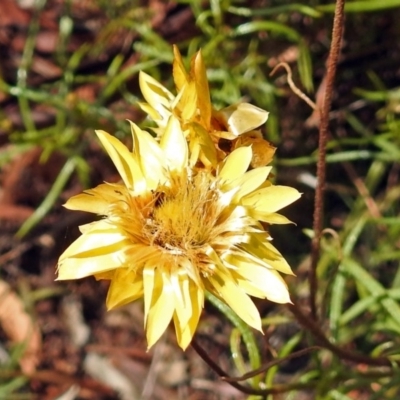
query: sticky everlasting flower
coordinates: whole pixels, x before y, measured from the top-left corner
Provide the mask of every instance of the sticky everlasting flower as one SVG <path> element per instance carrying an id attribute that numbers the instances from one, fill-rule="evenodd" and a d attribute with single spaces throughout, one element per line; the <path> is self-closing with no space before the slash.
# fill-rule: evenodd
<path id="1" fill-rule="evenodd" d="M 204 303 L 205 290 L 209 291 L 230 306 L 237 315 L 253 328 L 261 330 L 261 321 L 258 311 L 249 296 L 264 298 L 280 303 L 290 302 L 287 287 L 278 272 L 291 273 L 289 265 L 271 243 L 269 234 L 264 230 L 262 222 L 282 224 L 290 222 L 277 211 L 296 200 L 300 195 L 294 188 L 272 185 L 267 179 L 271 168 L 265 166 L 248 170 L 253 156 L 251 146 L 238 147 L 212 169 L 191 167 L 187 140 L 179 119 L 170 114 L 159 142 L 132 122 L 133 151 L 104 131 L 97 131 L 97 135 L 116 167 L 122 179 L 122 183 L 106 183 L 71 198 L 66 205 L 68 209 L 87 211 L 103 216 L 100 220 L 80 227 L 82 234 L 59 258 L 58 279 L 75 279 L 90 276 L 111 281 L 106 303 L 109 309 L 143 298 L 146 335 L 149 348 L 157 341 L 172 320 L 174 324 L 178 343 L 184 349 L 188 346 L 195 332 Z"/>

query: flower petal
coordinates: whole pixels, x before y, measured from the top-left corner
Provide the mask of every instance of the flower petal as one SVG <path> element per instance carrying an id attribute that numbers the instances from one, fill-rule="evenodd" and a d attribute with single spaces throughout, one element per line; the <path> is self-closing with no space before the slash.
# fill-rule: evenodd
<path id="1" fill-rule="evenodd" d="M 102 144 L 112 160 L 118 171 L 127 188 L 140 191 L 144 189 L 145 185 L 145 181 L 141 170 L 131 152 L 117 139 L 106 132 L 101 130 L 95 130 L 96 133 Z"/>
<path id="2" fill-rule="evenodd" d="M 250 326 L 257 330 L 262 331 L 261 321 L 259 313 L 256 307 L 252 301 L 242 288 L 241 288 L 233 281 L 231 277 L 225 276 L 223 277 L 215 275 L 208 279 L 214 290 L 217 296 L 227 303 L 232 310 L 245 322 Z"/>
<path id="3" fill-rule="evenodd" d="M 241 262 L 239 268 L 235 273 L 242 276 L 246 281 L 259 290 L 263 291 L 264 297 L 271 301 L 282 304 L 291 302 L 286 284 L 277 271 L 250 263 Z M 238 286 L 241 286 L 240 282 Z"/>
<path id="4" fill-rule="evenodd" d="M 263 188 L 252 193 L 247 196 L 242 198 L 241 203 L 242 205 L 252 207 L 255 212 L 259 212 L 265 214 L 270 213 L 274 213 L 292 203 L 299 198 L 300 198 L 301 194 L 295 189 L 291 187 L 283 186 L 279 186 L 271 185 L 271 186 Z"/>
<path id="5" fill-rule="evenodd" d="M 106 183 L 100 185 L 95 188 L 86 190 L 82 193 L 74 196 L 69 199 L 63 206 L 70 210 L 76 210 L 89 212 L 101 215 L 106 215 L 111 204 L 115 202 L 124 200 L 124 195 L 127 191 L 125 186 L 118 184 L 110 184 Z"/>
<path id="6" fill-rule="evenodd" d="M 178 92 L 180 92 L 183 87 L 187 84 L 189 83 L 189 77 L 184 66 L 183 62 L 182 57 L 177 46 L 173 45 L 174 60 L 173 63 L 173 76 L 176 87 Z"/>
<path id="7" fill-rule="evenodd" d="M 149 348 L 156 342 L 165 331 L 173 317 L 175 305 L 174 290 L 169 278 L 166 273 L 155 269 L 155 283 L 150 307 L 146 323 L 146 335 Z"/>
<path id="8" fill-rule="evenodd" d="M 181 171 L 187 166 L 188 162 L 188 147 L 187 142 L 181 129 L 180 123 L 176 118 L 172 116 L 169 120 L 165 132 L 161 138 L 160 145 L 164 152 L 165 156 L 168 161 L 168 166 L 171 171 L 178 170 L 176 171 Z"/>
<path id="9" fill-rule="evenodd" d="M 236 149 L 226 157 L 218 174 L 218 176 L 222 182 L 226 181 L 228 183 L 240 177 L 248 170 L 252 157 L 252 152 L 251 147 L 241 147 Z"/>
<path id="10" fill-rule="evenodd" d="M 218 112 L 218 116 L 222 118 L 229 130 L 237 136 L 241 135 L 243 133 L 253 130 L 258 127 L 262 125 L 267 121 L 268 117 L 268 112 L 248 103 L 240 103 L 238 104 L 232 105 L 223 109 Z"/>
<path id="11" fill-rule="evenodd" d="M 272 168 L 273 167 L 260 167 L 255 169 L 248 171 L 240 177 L 231 183 L 231 185 L 227 185 L 223 188 L 226 190 L 225 187 L 228 188 L 236 186 L 240 188 L 235 194 L 233 201 L 234 203 L 238 203 L 241 198 L 245 196 L 259 188 L 266 180 Z"/>
<path id="12" fill-rule="evenodd" d="M 274 269 L 283 273 L 284 273 L 291 275 L 295 275 L 294 274 L 291 268 L 284 257 L 282 255 L 270 242 L 264 242 L 264 246 L 270 250 L 271 251 L 278 255 L 279 256 L 273 259 L 269 260 L 268 259 L 268 264 Z"/>
<path id="13" fill-rule="evenodd" d="M 198 100 L 195 82 L 190 82 L 185 85 L 179 93 L 179 100 L 175 106 L 180 112 L 181 119 L 186 122 L 192 120 L 196 117 L 198 110 L 197 102 Z"/>
<path id="14" fill-rule="evenodd" d="M 132 134 L 134 145 L 134 151 L 139 161 L 146 180 L 148 190 L 154 190 L 164 178 L 164 155 L 157 141 L 147 132 L 141 129 L 134 123 L 130 121 Z"/>
<path id="15" fill-rule="evenodd" d="M 217 163 L 217 153 L 215 145 L 212 141 L 210 136 L 206 129 L 200 124 L 195 122 L 188 124 L 188 126 L 190 133 L 190 139 L 189 143 L 190 151 L 190 166 L 194 166 L 199 158 L 200 158 L 204 165 L 207 167 L 211 166 L 216 167 Z"/>
<path id="16" fill-rule="evenodd" d="M 138 102 L 137 105 L 152 119 L 157 122 L 157 125 L 161 126 L 165 125 L 163 123 L 164 119 L 163 118 L 150 104 L 142 102 Z M 169 115 L 168 113 L 165 114 Z"/>
<path id="17" fill-rule="evenodd" d="M 151 305 L 154 292 L 155 278 L 155 264 L 148 262 L 145 266 L 143 270 L 143 274 L 142 279 L 143 277 L 144 297 L 144 319 L 146 323 Z"/>
<path id="18" fill-rule="evenodd" d="M 115 270 L 115 272 L 108 291 L 106 303 L 108 310 L 121 306 L 134 301 L 138 299 L 143 296 L 143 283 L 141 276 L 132 271 L 127 268 Z"/>
<path id="19" fill-rule="evenodd" d="M 79 226 L 83 234 L 68 247 L 60 257 L 61 261 L 65 258 L 73 256 L 76 257 L 78 256 L 105 246 L 123 242 L 127 239 L 126 235 L 120 230 L 111 224 L 106 220 L 99 220 L 85 225 Z"/>
<path id="20" fill-rule="evenodd" d="M 248 214 L 253 218 L 260 221 L 266 222 L 269 224 L 288 224 L 293 223 L 293 222 L 289 220 L 289 219 L 282 215 L 277 213 L 264 213 L 254 209 L 248 206 L 247 211 L 248 209 Z"/>
<path id="21" fill-rule="evenodd" d="M 117 268 L 124 264 L 126 256 L 124 250 L 132 244 L 122 232 L 110 225 L 104 219 L 81 227 L 84 233 L 67 248 L 59 258 L 58 273 L 58 280 L 73 279 L 77 279 Z"/>
<path id="22" fill-rule="evenodd" d="M 268 242 L 265 238 L 265 233 L 263 239 L 261 235 L 255 234 L 251 234 L 247 236 L 249 238 L 247 243 L 241 243 L 240 248 L 245 251 L 240 255 L 240 253 L 235 253 L 237 258 L 247 259 L 252 262 L 266 267 L 275 269 L 283 273 L 294 275 L 289 265 L 277 249 Z M 234 266 L 235 262 L 230 259 L 229 260 Z"/>
<path id="23" fill-rule="evenodd" d="M 206 129 L 210 128 L 212 108 L 210 99 L 210 95 L 208 81 L 205 67 L 202 56 L 201 51 L 198 51 L 194 57 L 191 61 L 191 72 L 193 73 L 196 86 L 196 90 L 198 99 L 197 104 L 200 112 L 200 116 L 203 125 Z"/>
<path id="24" fill-rule="evenodd" d="M 176 311 L 174 315 L 174 323 L 177 337 L 177 341 L 180 347 L 184 350 L 188 347 L 195 333 L 201 314 L 204 304 L 204 289 L 198 287 L 194 282 L 189 280 L 188 300 L 184 300 L 190 302 L 191 306 L 191 315 L 187 314 L 189 318 L 186 323 L 184 319 L 179 314 L 180 310 L 177 304 L 176 306 Z"/>
<path id="25" fill-rule="evenodd" d="M 115 244 L 96 248 L 85 253 L 59 260 L 58 271 L 58 276 L 57 280 L 78 279 L 93 275 L 118 268 L 122 266 L 125 255 L 122 249 L 129 244 L 126 242 L 121 242 Z"/>
<path id="26" fill-rule="evenodd" d="M 167 89 L 153 78 L 144 72 L 142 70 L 139 74 L 139 84 L 141 91 L 143 95 L 146 100 L 150 105 L 161 117 L 163 119 L 167 120 L 170 114 L 169 107 L 170 103 L 173 101 L 174 97 Z"/>

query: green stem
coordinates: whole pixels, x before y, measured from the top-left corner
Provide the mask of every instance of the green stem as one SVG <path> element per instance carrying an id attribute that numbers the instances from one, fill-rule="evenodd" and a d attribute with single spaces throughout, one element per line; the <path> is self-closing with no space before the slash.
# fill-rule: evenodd
<path id="1" fill-rule="evenodd" d="M 231 321 L 233 325 L 237 328 L 240 333 L 242 337 L 248 353 L 250 364 L 252 369 L 256 369 L 260 367 L 261 363 L 261 359 L 258 347 L 253 333 L 248 325 L 240 318 L 235 314 L 231 308 L 215 296 L 209 292 L 206 292 L 206 296 L 207 300 L 211 303 Z M 259 377 L 255 377 L 253 381 L 254 385 L 258 385 L 259 381 L 260 381 Z"/>
<path id="2" fill-rule="evenodd" d="M 17 237 L 20 238 L 24 237 L 31 229 L 39 223 L 42 219 L 51 209 L 64 188 L 75 169 L 76 165 L 76 161 L 74 157 L 68 160 L 64 165 L 52 187 L 47 195 L 43 201 L 35 211 L 22 225 L 16 234 Z"/>
<path id="3" fill-rule="evenodd" d="M 17 87 L 23 91 L 26 90 L 28 70 L 32 61 L 35 45 L 36 36 L 40 28 L 39 19 L 41 10 L 46 5 L 46 0 L 38 0 L 36 3 L 36 9 L 30 25 L 26 42 L 24 48 L 20 65 L 17 71 Z M 36 129 L 34 122 L 32 118 L 29 103 L 26 97 L 20 96 L 18 100 L 21 116 L 27 131 L 35 131 Z"/>

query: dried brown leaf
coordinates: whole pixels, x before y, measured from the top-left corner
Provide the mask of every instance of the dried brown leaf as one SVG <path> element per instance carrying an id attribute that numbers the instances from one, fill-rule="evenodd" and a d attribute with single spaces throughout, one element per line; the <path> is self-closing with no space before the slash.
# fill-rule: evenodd
<path id="1" fill-rule="evenodd" d="M 12 344 L 24 344 L 25 348 L 22 356 L 19 361 L 21 369 L 25 374 L 30 375 L 35 371 L 39 358 L 39 353 L 41 349 L 41 337 L 39 328 L 30 315 L 26 311 L 22 301 L 6 282 L 0 280 L 0 325 L 5 334 L 10 340 Z"/>

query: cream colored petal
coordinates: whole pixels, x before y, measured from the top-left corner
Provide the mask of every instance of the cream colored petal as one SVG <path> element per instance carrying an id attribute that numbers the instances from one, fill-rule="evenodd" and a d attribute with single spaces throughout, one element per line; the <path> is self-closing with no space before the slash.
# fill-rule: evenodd
<path id="1" fill-rule="evenodd" d="M 78 229 L 81 234 L 85 233 L 91 230 L 92 229 L 92 225 L 95 225 L 101 222 L 105 222 L 109 220 L 106 219 L 102 219 L 98 221 L 93 221 L 93 222 L 78 226 Z M 110 228 L 115 228 L 110 226 Z"/>
<path id="2" fill-rule="evenodd" d="M 213 263 L 209 263 L 215 265 L 214 269 L 218 271 L 218 274 L 222 274 L 226 275 L 226 273 L 229 277 L 229 273 L 224 262 L 221 259 L 218 253 L 209 245 L 205 245 L 205 250 L 204 248 L 205 253 L 212 262 Z"/>
<path id="3" fill-rule="evenodd" d="M 183 62 L 181 55 L 177 46 L 173 45 L 174 60 L 173 63 L 173 76 L 177 91 L 181 91 L 181 90 L 185 84 L 189 83 L 189 78 L 185 68 Z"/>
<path id="4" fill-rule="evenodd" d="M 166 117 L 167 118 L 166 114 L 170 113 L 169 108 L 171 101 L 173 101 L 174 97 L 171 92 L 170 92 L 162 85 L 149 75 L 142 71 L 139 74 L 139 85 L 142 93 L 145 99 L 150 105 L 154 109 L 155 109 L 162 118 Z"/>
<path id="5" fill-rule="evenodd" d="M 195 283 L 189 276 L 185 269 L 180 268 L 177 273 L 171 275 L 171 281 L 174 287 L 175 299 L 175 314 L 178 319 L 179 323 L 182 328 L 186 326 L 189 322 L 196 311 L 196 303 L 201 296 L 199 298 L 198 290 L 204 291 L 204 289 Z"/>
<path id="6" fill-rule="evenodd" d="M 95 251 L 98 249 L 109 245 L 120 244 L 130 243 L 127 239 L 123 232 L 117 229 L 112 225 L 107 222 L 107 220 L 101 220 L 82 226 L 84 233 L 73 242 L 63 253 L 60 257 L 60 260 L 70 257 L 78 257 L 82 254 Z"/>
<path id="7" fill-rule="evenodd" d="M 223 139 L 232 140 L 237 139 L 237 136 L 232 133 L 227 131 L 216 130 L 211 132 L 211 134 L 215 137 L 219 139 L 221 138 Z"/>
<path id="8" fill-rule="evenodd" d="M 247 196 L 242 198 L 241 203 L 243 206 L 253 207 L 256 212 L 265 213 L 274 213 L 292 203 L 298 199 L 301 195 L 297 190 L 291 187 L 283 186 L 277 186 L 274 185 L 258 190 L 252 193 Z"/>
<path id="9" fill-rule="evenodd" d="M 116 270 L 110 285 L 107 296 L 106 304 L 108 310 L 127 304 L 136 300 L 143 296 L 143 283 L 141 279 L 140 275 L 138 276 L 133 272 L 126 268 L 122 269 Z"/>
<path id="10" fill-rule="evenodd" d="M 123 249 L 127 244 L 127 242 L 122 242 L 111 245 L 103 246 L 72 257 L 64 258 L 59 260 L 58 271 L 58 276 L 57 280 L 78 279 L 118 268 L 124 265 L 125 259 L 125 255 Z"/>
<path id="11" fill-rule="evenodd" d="M 190 165 L 193 167 L 198 160 L 199 157 L 203 163 L 206 167 L 211 166 L 216 167 L 217 163 L 217 153 L 216 148 L 209 134 L 203 126 L 195 122 L 188 125 L 190 133 L 190 141 L 189 145 L 191 150 Z M 196 148 L 196 156 L 194 156 L 195 152 Z"/>
<path id="12" fill-rule="evenodd" d="M 222 257 L 225 263 L 233 265 L 233 266 L 240 265 L 240 262 L 249 262 L 267 268 L 276 270 L 290 275 L 294 275 L 288 263 L 274 247 L 270 248 L 267 247 L 267 242 L 263 247 L 258 248 L 241 243 L 239 248 L 229 250 L 231 251 L 225 253 Z"/>
<path id="13" fill-rule="evenodd" d="M 199 287 L 191 281 L 189 292 L 191 308 L 191 314 L 187 322 L 183 323 L 179 316 L 178 312 L 178 308 L 176 305 L 176 312 L 174 315 L 174 322 L 177 338 L 178 343 L 181 348 L 185 350 L 191 342 L 196 330 L 204 305 L 204 290 L 199 288 Z"/>
<path id="14" fill-rule="evenodd" d="M 197 105 L 197 95 L 195 82 L 191 81 L 183 87 L 179 93 L 179 101 L 176 105 L 176 107 L 180 112 L 180 117 L 184 122 L 188 122 L 194 119 L 197 113 L 198 108 Z"/>
<path id="15" fill-rule="evenodd" d="M 180 171 L 184 169 L 188 164 L 188 147 L 186 139 L 183 133 L 179 122 L 176 118 L 172 116 L 169 120 L 164 135 L 161 137 L 160 146 L 163 150 L 166 158 L 168 162 L 169 169 L 172 171 L 176 170 Z"/>
<path id="16" fill-rule="evenodd" d="M 229 276 L 220 277 L 214 276 L 208 279 L 209 283 L 212 285 L 217 296 L 224 300 L 242 320 L 255 329 L 262 331 L 261 321 L 259 313 L 256 307 L 252 301 L 242 288 L 240 288 Z"/>
<path id="17" fill-rule="evenodd" d="M 282 255 L 270 242 L 267 242 L 263 244 L 271 251 L 278 255 L 278 257 L 274 259 L 268 261 L 268 263 L 272 268 L 276 270 L 290 275 L 294 275 L 294 274 L 286 260 Z"/>
<path id="18" fill-rule="evenodd" d="M 156 266 L 152 263 L 148 262 L 145 266 L 143 270 L 143 276 L 144 298 L 144 320 L 146 323 L 151 306 L 152 304 L 152 299 L 154 294 L 155 276 L 155 270 Z"/>
<path id="19" fill-rule="evenodd" d="M 248 170 L 252 157 L 252 152 L 251 147 L 242 147 L 237 149 L 236 149 L 226 157 L 222 164 L 222 167 L 219 172 L 218 176 L 223 182 L 225 181 L 228 183 L 240 177 Z"/>
<path id="20" fill-rule="evenodd" d="M 286 284 L 280 275 L 276 271 L 249 263 L 246 265 L 242 264 L 241 267 L 237 273 L 239 274 L 258 289 L 263 290 L 266 298 L 271 301 L 282 304 L 291 302 Z"/>
<path id="21" fill-rule="evenodd" d="M 180 272 L 171 273 L 171 282 L 174 289 L 175 299 L 175 311 L 174 315 L 177 319 L 182 330 L 186 326 L 192 315 L 192 304 L 189 292 L 189 287 L 190 283 L 189 280 L 188 275 L 181 270 Z"/>
<path id="22" fill-rule="evenodd" d="M 150 104 L 142 102 L 138 102 L 137 104 L 152 120 L 156 121 L 159 126 L 160 126 L 160 122 L 161 124 L 163 120 L 163 116 L 161 116 Z M 164 119 L 165 117 L 167 115 L 164 115 Z"/>
<path id="23" fill-rule="evenodd" d="M 242 276 L 235 274 L 235 279 L 240 287 L 250 296 L 255 297 L 261 299 L 266 299 L 265 288 L 262 289 L 256 286 L 251 282 L 245 279 Z"/>
<path id="24" fill-rule="evenodd" d="M 225 234 L 227 235 L 222 235 L 216 239 L 213 243 L 216 247 L 222 248 L 225 249 L 229 249 L 233 246 L 237 246 L 241 244 L 243 241 L 244 236 L 245 238 L 245 234 Z"/>
<path id="25" fill-rule="evenodd" d="M 132 244 L 123 233 L 108 223 L 107 220 L 101 220 L 81 227 L 84 233 L 67 248 L 59 258 L 58 275 L 58 280 L 69 279 L 76 279 L 119 268 L 126 260 L 125 250 Z"/>
<path id="26" fill-rule="evenodd" d="M 187 320 L 187 315 L 191 313 L 191 306 L 190 302 L 186 302 L 187 298 L 186 294 L 188 290 L 188 285 L 189 283 L 187 274 L 184 270 L 180 269 L 176 271 L 176 270 L 170 272 L 170 278 L 171 284 L 174 290 L 175 298 L 175 308 L 180 307 L 182 314 L 181 312 L 182 321 Z"/>
<path id="27" fill-rule="evenodd" d="M 248 210 L 248 214 L 253 218 L 260 221 L 266 222 L 270 224 L 288 224 L 293 223 L 293 222 L 289 220 L 289 219 L 282 215 L 277 213 L 264 213 L 257 210 L 252 207 L 248 207 L 247 210 Z"/>
<path id="28" fill-rule="evenodd" d="M 182 88 L 177 94 L 174 99 L 171 103 L 171 116 L 172 114 L 180 120 L 182 119 L 181 116 L 181 111 L 179 107 L 178 106 L 184 93 L 184 91 Z"/>
<path id="29" fill-rule="evenodd" d="M 185 272 L 188 276 L 192 282 L 198 286 L 202 288 L 203 288 L 200 274 L 199 269 L 196 265 L 193 265 L 191 261 L 190 262 L 187 258 L 183 258 L 180 262 L 180 264 L 181 268 L 185 270 Z"/>
<path id="30" fill-rule="evenodd" d="M 233 199 L 233 203 L 238 203 L 241 198 L 245 196 L 259 188 L 259 186 L 263 184 L 267 178 L 272 168 L 273 167 L 261 167 L 248 171 L 243 175 L 239 178 L 232 182 L 228 187 L 232 186 L 232 187 L 236 186 L 240 188 L 236 193 Z"/>
<path id="31" fill-rule="evenodd" d="M 241 244 L 240 246 L 246 253 L 241 254 L 245 259 L 254 257 L 252 261 L 258 263 L 256 264 L 261 264 L 269 268 L 273 268 L 279 271 L 284 273 L 294 275 L 290 267 L 286 261 L 276 248 L 270 244 L 269 240 L 262 239 L 262 235 L 252 234 L 249 237 L 248 243 Z"/>
<path id="32" fill-rule="evenodd" d="M 248 103 L 240 103 L 225 108 L 219 111 L 219 113 L 223 118 L 225 123 L 229 130 L 237 136 L 241 135 L 241 134 L 252 130 L 262 125 L 267 121 L 268 117 L 268 112 Z"/>
<path id="33" fill-rule="evenodd" d="M 128 189 L 132 189 L 140 191 L 144 190 L 145 186 L 145 180 L 138 164 L 130 151 L 117 139 L 106 132 L 101 130 L 95 130 L 96 133 L 105 149 L 109 155 L 117 169 L 121 177 Z"/>
<path id="34" fill-rule="evenodd" d="M 101 215 L 106 215 L 109 209 L 110 204 L 120 201 L 124 201 L 126 192 L 126 186 L 115 184 L 111 185 L 106 183 L 100 185 L 95 188 L 86 190 L 82 193 L 71 197 L 64 206 L 65 207 L 70 210 L 76 210 L 89 212 Z"/>
<path id="35" fill-rule="evenodd" d="M 85 224 L 78 227 L 80 232 L 83 233 L 89 233 L 101 232 L 99 233 L 109 232 L 113 233 L 113 232 L 117 233 L 117 232 L 125 236 L 122 230 L 112 223 L 110 221 L 108 218 L 104 218 Z"/>
<path id="36" fill-rule="evenodd" d="M 152 300 L 146 323 L 146 335 L 149 348 L 157 341 L 167 328 L 174 314 L 175 300 L 174 290 L 168 275 L 164 272 L 157 270 L 155 272 L 155 282 Z"/>
<path id="37" fill-rule="evenodd" d="M 200 144 L 194 139 L 195 140 L 190 140 L 188 145 L 190 150 L 189 152 L 190 156 L 189 159 L 189 165 L 192 169 L 194 167 L 199 159 L 201 150 Z"/>
<path id="38" fill-rule="evenodd" d="M 139 161 L 146 180 L 146 188 L 149 190 L 153 190 L 158 186 L 159 182 L 164 180 L 164 155 L 157 141 L 147 132 L 140 129 L 137 125 L 130 121 L 134 145 L 134 153 Z"/>
<path id="39" fill-rule="evenodd" d="M 212 109 L 208 81 L 206 71 L 202 56 L 201 51 L 198 51 L 194 57 L 191 62 L 191 72 L 194 76 L 194 78 L 196 85 L 197 99 L 197 105 L 200 113 L 200 117 L 202 121 L 203 126 L 208 130 L 210 128 L 211 120 Z"/>

